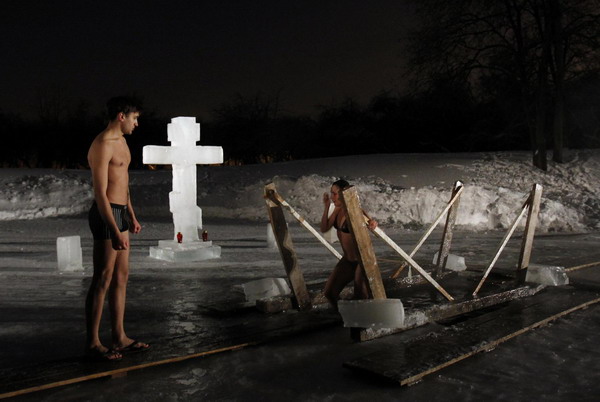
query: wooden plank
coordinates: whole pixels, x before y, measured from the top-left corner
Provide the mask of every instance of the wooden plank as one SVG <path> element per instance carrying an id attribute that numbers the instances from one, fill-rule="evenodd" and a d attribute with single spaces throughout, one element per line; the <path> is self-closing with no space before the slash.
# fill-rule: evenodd
<path id="1" fill-rule="evenodd" d="M 299 213 L 276 192 L 273 192 L 272 195 L 281 205 L 287 208 L 297 221 L 319 240 L 336 258 L 341 259 L 342 257 L 336 249 L 332 247 L 330 243 L 321 236 L 321 234 L 316 231 Z"/>
<path id="2" fill-rule="evenodd" d="M 279 314 L 266 319 L 262 313 L 252 310 L 244 313 L 231 324 L 221 321 L 220 335 L 203 338 L 205 329 L 199 328 L 201 333 L 193 333 L 165 338 L 156 339 L 150 351 L 128 355 L 118 362 L 87 362 L 78 357 L 73 357 L 59 360 L 40 362 L 32 365 L 0 369 L 0 399 L 59 387 L 104 377 L 108 377 L 135 370 L 178 362 L 189 359 L 203 357 L 223 352 L 236 350 L 251 345 L 259 345 L 288 336 L 334 326 L 339 326 L 343 323 L 339 314 L 332 312 L 310 310 L 302 313 Z"/>
<path id="3" fill-rule="evenodd" d="M 472 294 L 475 297 L 483 285 L 494 265 L 507 244 L 510 238 L 514 232 L 517 226 L 524 214 L 527 209 L 527 202 L 523 206 L 520 213 L 514 221 L 508 232 L 505 235 L 500 245 L 491 261 L 488 266 L 484 274 L 475 290 Z"/>
<path id="4" fill-rule="evenodd" d="M 451 207 L 448 213 L 442 237 L 442 241 L 438 255 L 436 276 L 439 276 L 446 267 L 447 259 L 450 250 L 453 233 L 453 228 L 455 223 L 460 201 L 460 195 L 463 189 L 463 183 L 459 181 L 456 181 L 453 189 L 450 203 Z"/>
<path id="5" fill-rule="evenodd" d="M 533 241 L 535 234 L 535 229 L 537 224 L 540 207 L 542 192 L 542 186 L 538 184 L 534 184 L 529 199 L 529 210 L 527 218 L 525 230 L 524 232 L 518 265 L 518 270 L 525 269 L 529 266 L 532 249 Z"/>
<path id="6" fill-rule="evenodd" d="M 578 310 L 583 309 L 600 302 L 597 293 L 578 290 L 553 288 L 551 292 L 545 292 L 534 297 L 511 302 L 503 308 L 409 341 L 401 337 L 393 343 L 388 342 L 380 351 L 344 363 L 344 367 L 362 372 L 373 374 L 403 385 L 408 385 L 419 381 L 424 377 L 480 352 L 487 351 L 508 340 Z"/>
<path id="7" fill-rule="evenodd" d="M 369 328 L 363 329 L 358 333 L 354 339 L 359 342 L 363 342 L 399 333 L 414 328 L 438 321 L 448 319 L 463 314 L 468 313 L 522 298 L 532 296 L 539 292 L 543 286 L 533 287 L 524 286 L 519 288 L 502 291 L 474 299 L 448 303 L 435 304 L 423 309 L 407 309 L 405 315 L 405 328 L 381 329 L 375 329 Z"/>
<path id="8" fill-rule="evenodd" d="M 415 261 L 401 248 L 390 238 L 378 227 L 374 231 L 375 234 L 383 240 L 398 253 L 413 267 L 429 282 L 441 293 L 450 301 L 454 300 L 452 296 L 446 291 Z"/>
<path id="9" fill-rule="evenodd" d="M 299 266 L 297 257 L 282 207 L 272 195 L 276 191 L 273 183 L 269 183 L 265 188 L 265 199 L 267 204 L 267 208 L 275 239 L 278 246 L 283 263 L 294 294 L 300 310 L 311 309 L 311 300 L 305 283 L 303 274 Z"/>
<path id="10" fill-rule="evenodd" d="M 359 196 L 355 187 L 351 187 L 341 192 L 343 205 L 352 235 L 359 252 L 359 259 L 367 277 L 370 290 L 374 299 L 385 299 L 386 295 L 380 271 L 377 262 L 370 236 L 369 231 L 365 224 L 363 210 L 360 204 Z"/>
<path id="11" fill-rule="evenodd" d="M 417 244 L 413 249 L 409 255 L 412 258 L 437 226 L 443 217 L 454 204 L 454 203 L 458 201 L 462 192 L 464 188 L 461 183 L 456 181 L 462 185 L 457 191 L 453 191 L 453 195 L 450 201 L 446 207 L 441 212 L 421 238 Z M 393 279 L 397 278 L 402 271 L 408 264 L 405 261 L 390 277 Z M 446 227 L 448 224 L 446 222 Z M 455 188 L 456 190 L 456 183 Z"/>
<path id="12" fill-rule="evenodd" d="M 570 272 L 574 271 L 591 267 L 594 267 L 600 265 L 600 261 L 596 261 L 596 262 L 589 263 L 571 267 L 565 269 L 565 272 Z"/>
<path id="13" fill-rule="evenodd" d="M 187 355 L 181 356 L 140 364 L 112 369 L 96 372 L 92 374 L 75 377 L 31 387 L 17 390 L 0 394 L 0 399 L 4 399 L 39 391 L 46 390 L 63 386 L 105 377 L 111 377 L 115 378 L 125 376 L 128 372 L 150 367 L 178 362 L 190 359 L 208 356 L 214 354 L 221 353 L 225 351 L 231 351 L 240 349 L 250 345 L 249 343 L 240 344 Z"/>

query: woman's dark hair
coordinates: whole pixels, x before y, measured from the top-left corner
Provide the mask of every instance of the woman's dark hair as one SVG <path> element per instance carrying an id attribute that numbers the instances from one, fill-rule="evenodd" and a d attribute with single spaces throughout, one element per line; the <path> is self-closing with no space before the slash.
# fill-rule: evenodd
<path id="1" fill-rule="evenodd" d="M 350 186 L 350 185 L 347 181 L 343 179 L 340 179 L 336 181 L 331 185 L 334 186 L 334 185 L 336 186 L 341 190 L 343 190 Z"/>
<path id="2" fill-rule="evenodd" d="M 117 96 L 119 97 L 114 97 L 108 100 L 106 105 L 107 109 L 107 116 L 110 121 L 114 120 L 120 112 L 126 115 L 133 112 L 142 112 L 142 105 L 141 101 L 133 97 L 123 96 Z"/>

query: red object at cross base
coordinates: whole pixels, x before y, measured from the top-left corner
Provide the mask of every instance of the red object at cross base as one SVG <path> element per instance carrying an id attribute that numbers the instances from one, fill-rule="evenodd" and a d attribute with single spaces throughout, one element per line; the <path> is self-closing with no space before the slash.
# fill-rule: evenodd
<path id="1" fill-rule="evenodd" d="M 204 230 L 202 234 L 202 240 L 204 241 L 208 241 L 208 234 L 207 230 Z"/>
<path id="2" fill-rule="evenodd" d="M 180 232 L 178 232 L 177 235 L 177 241 L 178 243 L 182 243 L 183 237 L 182 233 Z"/>

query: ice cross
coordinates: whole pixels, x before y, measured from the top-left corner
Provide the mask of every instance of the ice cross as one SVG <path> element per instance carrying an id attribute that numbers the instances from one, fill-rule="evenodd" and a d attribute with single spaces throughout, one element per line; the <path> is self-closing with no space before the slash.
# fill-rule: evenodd
<path id="1" fill-rule="evenodd" d="M 199 241 L 198 230 L 202 228 L 202 211 L 197 205 L 197 183 L 196 178 L 197 164 L 211 164 L 223 162 L 223 149 L 219 146 L 200 146 L 195 143 L 200 140 L 200 126 L 195 117 L 177 117 L 172 119 L 167 128 L 169 141 L 172 146 L 155 146 L 151 145 L 143 147 L 143 164 L 171 164 L 173 177 L 172 190 L 169 194 L 169 200 L 170 210 L 173 214 L 174 230 L 174 241 L 178 232 L 182 233 L 184 243 Z"/>

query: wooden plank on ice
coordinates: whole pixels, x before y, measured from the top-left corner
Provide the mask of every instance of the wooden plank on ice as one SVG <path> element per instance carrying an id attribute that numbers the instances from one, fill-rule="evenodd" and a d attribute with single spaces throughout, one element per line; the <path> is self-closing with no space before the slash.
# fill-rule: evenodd
<path id="1" fill-rule="evenodd" d="M 305 283 L 303 274 L 299 266 L 298 260 L 288 228 L 284 213 L 281 205 L 273 194 L 276 192 L 275 185 L 271 183 L 265 186 L 265 197 L 270 221 L 276 241 L 287 275 L 300 310 L 311 309 L 311 300 Z"/>
<path id="2" fill-rule="evenodd" d="M 518 270 L 528 269 L 532 250 L 533 241 L 535 234 L 535 229 L 537 224 L 540 207 L 542 191 L 542 186 L 538 184 L 534 184 L 529 199 L 529 208 L 522 243 L 518 266 Z"/>
<path id="3" fill-rule="evenodd" d="M 331 246 L 332 245 L 306 221 L 295 209 L 276 192 L 272 192 L 274 198 L 283 206 L 287 208 L 294 218 L 314 236 L 337 258 L 340 259 L 342 258 L 341 254 Z"/>
<path id="4" fill-rule="evenodd" d="M 118 362 L 90 362 L 74 357 L 50 361 L 39 361 L 28 366 L 8 367 L 0 369 L 0 399 L 13 397 L 101 378 L 109 378 L 140 369 L 159 366 L 241 349 L 247 346 L 263 344 L 284 337 L 335 326 L 341 326 L 340 314 L 325 311 L 283 314 L 265 320 L 263 315 L 254 311 L 249 314 L 243 313 L 243 319 L 227 320 L 218 324 L 221 328 L 218 337 L 205 338 L 205 329 L 200 328 L 198 333 L 179 334 L 159 338 L 149 351 L 132 354 Z M 45 400 L 43 395 L 36 399 L 31 397 L 30 400 Z"/>
<path id="5" fill-rule="evenodd" d="M 454 204 L 459 202 L 459 199 L 464 187 L 461 182 L 457 181 L 455 185 L 455 191 L 452 192 L 452 198 L 448 204 L 441 212 L 421 238 L 417 244 L 413 249 L 409 255 L 412 258 L 420 248 L 430 235 L 437 226 L 443 217 L 454 205 Z M 391 276 L 392 280 L 398 277 L 402 271 L 409 264 L 405 261 Z M 447 218 L 446 227 L 450 226 L 449 225 L 448 220 Z M 460 188 L 457 188 L 459 183 L 460 183 Z M 449 250 L 450 246 L 448 245 L 447 249 Z M 443 238 L 447 237 L 444 234 Z M 458 206 L 454 209 L 457 210 Z M 452 221 L 452 225 L 455 223 Z M 442 242 L 442 247 L 444 244 Z"/>
<path id="6" fill-rule="evenodd" d="M 453 228 L 456 220 L 460 199 L 460 195 L 464 187 L 462 182 L 456 181 L 453 188 L 450 202 L 451 206 L 448 212 L 446 221 L 442 237 L 442 241 L 438 255 L 438 259 L 436 263 L 437 267 L 436 273 L 436 277 L 440 275 L 445 268 L 451 245 L 453 233 Z"/>
<path id="7" fill-rule="evenodd" d="M 483 285 L 486 280 L 488 276 L 511 237 L 524 214 L 528 207 L 528 202 L 525 202 L 520 213 L 515 219 L 509 230 L 505 235 L 499 247 L 493 257 L 480 281 L 478 285 L 472 294 L 475 297 Z"/>
<path id="8" fill-rule="evenodd" d="M 354 186 L 342 191 L 342 203 L 345 210 L 350 229 L 359 252 L 359 259 L 367 277 L 370 290 L 374 299 L 385 299 L 386 295 L 380 271 L 377 262 L 369 232 L 364 220 L 364 213 L 360 203 L 358 192 Z"/>
<path id="9" fill-rule="evenodd" d="M 566 288 L 552 288 L 534 297 L 514 301 L 502 308 L 407 342 L 402 338 L 393 344 L 387 343 L 381 350 L 363 357 L 345 362 L 344 367 L 362 372 L 366 372 L 403 385 L 412 384 L 431 374 L 480 352 L 487 351 L 508 340 L 533 329 L 537 328 L 577 310 L 585 308 L 600 302 L 598 293 Z"/>
<path id="10" fill-rule="evenodd" d="M 405 309 L 405 324 L 404 328 L 385 329 L 378 329 L 366 328 L 357 333 L 353 339 L 358 342 L 363 342 L 395 334 L 414 328 L 438 321 L 449 319 L 464 314 L 491 307 L 514 300 L 532 296 L 539 292 L 544 287 L 540 286 L 535 287 L 523 286 L 518 288 L 502 291 L 473 299 L 454 302 L 433 304 L 425 308 Z"/>
<path id="11" fill-rule="evenodd" d="M 441 293 L 451 302 L 455 299 L 444 289 L 415 261 L 400 247 L 388 236 L 378 227 L 373 232 L 397 252 L 413 267 L 429 282 Z"/>
<path id="12" fill-rule="evenodd" d="M 251 344 L 245 343 L 231 346 L 223 347 L 182 356 L 172 357 L 156 361 L 147 362 L 125 366 L 120 365 L 115 368 L 116 363 L 110 362 L 95 363 L 96 370 L 86 367 L 82 364 L 73 363 L 67 367 L 66 374 L 62 372 L 60 367 L 46 374 L 48 379 L 56 379 L 53 381 L 47 382 L 43 382 L 44 378 L 35 378 L 29 379 L 33 382 L 40 381 L 44 383 L 38 385 L 28 386 L 2 393 L 0 393 L 0 399 L 10 398 L 18 396 L 78 383 L 107 377 L 112 378 L 125 377 L 128 372 L 161 365 L 179 362 L 195 358 L 204 357 L 214 354 L 241 349 Z M 67 377 L 61 379 L 60 376 Z"/>

